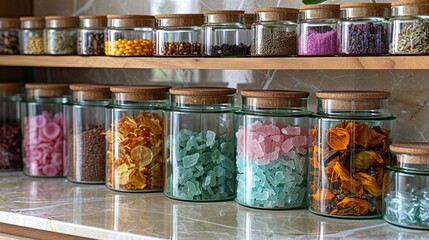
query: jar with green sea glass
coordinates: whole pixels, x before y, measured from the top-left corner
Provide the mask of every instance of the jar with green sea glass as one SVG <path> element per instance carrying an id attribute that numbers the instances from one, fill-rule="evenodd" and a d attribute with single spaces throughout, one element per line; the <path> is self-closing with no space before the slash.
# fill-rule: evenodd
<path id="1" fill-rule="evenodd" d="M 388 99 L 390 95 L 388 92 L 368 91 L 322 91 L 316 93 L 317 101 L 317 113 L 312 117 L 309 139 L 309 161 L 308 188 L 309 210 L 314 213 L 326 216 L 348 218 L 373 218 L 380 217 L 382 213 L 382 185 L 384 173 L 384 167 L 388 165 L 390 158 L 389 146 L 395 140 L 395 117 L 388 112 Z"/>
<path id="2" fill-rule="evenodd" d="M 169 86 L 145 85 L 138 86 L 112 86 L 110 89 L 112 93 L 112 103 L 107 106 L 105 127 L 106 151 L 106 186 L 112 190 L 124 192 L 143 192 L 162 191 L 164 183 L 164 127 L 163 109 L 168 106 L 169 96 L 168 92 Z"/>
<path id="3" fill-rule="evenodd" d="M 24 173 L 29 176 L 40 177 L 64 177 L 67 175 L 68 163 L 68 157 L 66 143 L 66 134 L 65 132 L 68 128 L 68 122 L 66 116 L 65 104 L 69 101 L 69 84 L 58 84 L 32 83 L 24 85 L 28 94 L 22 104 L 22 109 L 21 113 L 23 134 L 23 153 Z"/>
<path id="4" fill-rule="evenodd" d="M 243 106 L 237 113 L 235 132 L 237 144 L 236 153 L 237 180 L 236 197 L 236 202 L 246 206 L 265 209 L 293 209 L 306 207 L 307 191 L 308 128 L 309 114 L 307 110 L 307 102 L 308 92 L 275 90 L 241 90 Z"/>
<path id="5" fill-rule="evenodd" d="M 234 99 L 236 90 L 231 88 L 170 88 L 171 98 L 171 107 L 165 110 L 166 120 L 165 130 L 166 144 L 166 169 L 164 193 L 168 197 L 180 200 L 195 201 L 218 201 L 234 199 L 236 170 L 235 163 L 234 116 Z"/>
<path id="6" fill-rule="evenodd" d="M 69 157 L 69 169 L 67 179 L 73 182 L 80 183 L 96 184 L 105 182 L 105 167 L 106 159 L 104 127 L 105 119 L 105 107 L 110 103 L 111 95 L 109 86 L 103 85 L 81 84 L 71 84 L 70 88 L 72 91 L 72 98 L 68 106 L 68 114 L 69 121 L 73 123 L 68 126 L 67 133 L 67 142 Z"/>
<path id="7" fill-rule="evenodd" d="M 392 224 L 403 227 L 425 230 L 429 230 L 429 143 L 405 143 L 403 144 L 393 144 L 389 147 L 392 153 L 392 161 L 386 169 L 386 173 L 383 184 L 383 216 L 384 220 Z"/>
<path id="8" fill-rule="evenodd" d="M 0 146 L 1 144 L 0 153 L 0 171 L 5 171 L 22 170 L 22 135 L 20 118 L 21 120 L 21 104 L 23 97 L 23 84 L 19 83 L 0 83 Z"/>

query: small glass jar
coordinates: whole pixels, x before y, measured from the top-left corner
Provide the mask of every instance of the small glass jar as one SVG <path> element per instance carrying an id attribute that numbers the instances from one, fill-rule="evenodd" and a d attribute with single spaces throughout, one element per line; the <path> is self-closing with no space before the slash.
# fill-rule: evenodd
<path id="1" fill-rule="evenodd" d="M 34 83 L 30 84 L 26 84 L 27 95 L 22 108 L 23 150 L 24 174 L 36 177 L 66 177 L 68 165 L 67 152 L 65 141 L 67 122 L 64 116 L 64 104 L 68 102 L 69 84 L 39 84 Z"/>
<path id="2" fill-rule="evenodd" d="M 105 35 L 105 54 L 108 56 L 138 56 L 142 57 L 153 56 L 154 48 L 155 33 L 154 29 L 155 25 L 155 20 L 153 16 L 139 15 L 107 15 L 108 24 Z"/>
<path id="3" fill-rule="evenodd" d="M 109 189 L 125 192 L 139 192 L 162 191 L 164 183 L 164 167 L 165 161 L 163 156 L 164 148 L 164 120 L 162 112 L 164 107 L 168 106 L 168 93 L 169 87 L 165 86 L 115 86 L 110 88 L 113 96 L 113 101 L 107 108 L 106 127 L 106 131 L 105 135 L 107 143 L 107 161 L 106 184 Z"/>
<path id="4" fill-rule="evenodd" d="M 91 56 L 101 56 L 105 55 L 105 50 L 104 46 L 105 42 L 105 29 L 107 25 L 107 20 L 106 16 L 79 16 L 80 22 L 80 27 L 77 33 L 77 51 L 78 55 Z"/>
<path id="5" fill-rule="evenodd" d="M 316 93 L 317 99 L 317 112 L 312 119 L 313 125 L 310 130 L 308 190 L 309 210 L 314 213 L 327 216 L 349 218 L 373 218 L 380 217 L 382 212 L 382 181 L 384 173 L 383 168 L 390 162 L 389 145 L 394 141 L 395 125 L 395 117 L 388 113 L 388 92 L 364 91 L 325 91 Z"/>
<path id="6" fill-rule="evenodd" d="M 388 18 L 390 15 L 390 3 L 345 3 L 340 5 L 341 11 L 341 18 L 338 29 L 338 36 L 339 54 L 344 55 L 356 56 L 357 55 L 382 55 L 388 53 Z"/>
<path id="7" fill-rule="evenodd" d="M 45 20 L 44 17 L 20 17 L 21 27 L 20 33 L 19 50 L 20 54 L 29 55 L 41 55 L 45 54 L 44 41 L 43 37 L 44 35 Z"/>
<path id="8" fill-rule="evenodd" d="M 171 56 L 190 57 L 201 56 L 202 35 L 201 32 L 204 21 L 204 16 L 201 14 L 164 14 L 160 15 L 156 15 L 155 17 L 157 21 L 156 40 L 156 46 L 154 54 L 156 56 Z"/>
<path id="9" fill-rule="evenodd" d="M 256 19 L 256 14 L 254 13 L 245 13 L 243 19 L 244 19 L 243 22 L 246 28 L 246 35 L 247 41 L 248 43 L 252 43 L 252 25 L 255 23 Z"/>
<path id="10" fill-rule="evenodd" d="M 309 93 L 300 91 L 264 90 L 241 90 L 243 106 L 241 111 L 237 112 L 236 125 L 235 129 L 237 142 L 236 160 L 237 172 L 237 183 L 236 202 L 251 207 L 267 209 L 290 209 L 306 207 L 307 191 L 307 145 L 309 112 L 307 110 L 307 100 Z"/>
<path id="11" fill-rule="evenodd" d="M 171 108 L 166 110 L 165 134 L 166 140 L 166 185 L 164 189 L 164 194 L 171 198 L 190 201 L 219 201 L 233 199 L 235 191 L 235 151 L 234 128 L 234 99 L 236 90 L 231 88 L 170 88 L 171 98 Z"/>
<path id="12" fill-rule="evenodd" d="M 390 164 L 386 169 L 386 175 L 383 184 L 383 218 L 388 222 L 400 226 L 425 230 L 429 230 L 429 143 L 405 143 L 403 144 L 393 144 L 389 147 L 392 153 L 392 160 Z"/>
<path id="13" fill-rule="evenodd" d="M 19 31 L 20 23 L 18 18 L 0 18 L 0 54 L 19 54 Z"/>
<path id="14" fill-rule="evenodd" d="M 229 57 L 250 56 L 250 43 L 247 37 L 247 32 L 246 27 L 243 23 L 243 19 L 244 11 L 232 11 L 224 10 L 226 11 L 209 10 L 204 12 L 205 24 L 203 28 L 204 33 L 203 56 L 221 57 Z"/>
<path id="15" fill-rule="evenodd" d="M 77 48 L 76 49 L 77 39 L 77 29 L 79 26 L 79 18 L 70 16 L 45 16 L 45 22 L 44 39 L 45 53 L 49 55 L 71 55 L 76 54 Z"/>
<path id="16" fill-rule="evenodd" d="M 299 14 L 299 18 L 297 30 L 298 32 L 298 42 L 297 46 L 298 50 L 298 55 L 303 56 L 332 56 L 338 54 L 337 37 L 337 25 L 340 14 L 340 9 L 339 5 L 333 4 L 318 4 L 314 5 L 304 5 L 300 7 Z"/>
<path id="17" fill-rule="evenodd" d="M 69 169 L 67 179 L 73 182 L 80 183 L 105 183 L 106 164 L 104 127 L 105 119 L 105 108 L 110 102 L 111 98 L 110 87 L 103 85 L 77 84 L 71 84 L 70 88 L 72 91 L 72 99 L 68 107 L 68 118 L 71 123 L 67 132 L 67 142 L 69 157 Z"/>
<path id="18" fill-rule="evenodd" d="M 21 124 L 20 120 L 21 108 L 20 104 L 23 96 L 23 84 L 17 83 L 0 83 L 0 137 L 0 171 L 21 170 L 22 168 L 22 137 Z"/>
<path id="19" fill-rule="evenodd" d="M 256 16 L 256 22 L 253 26 L 253 37 L 251 51 L 251 56 L 287 56 L 296 55 L 297 36 L 296 33 L 296 23 L 298 10 L 289 8 L 265 8 L 258 8 L 254 9 Z"/>
<path id="20" fill-rule="evenodd" d="M 390 37 L 389 54 L 401 55 L 422 54 L 429 54 L 429 1 L 425 0 L 410 0 L 406 1 L 400 0 L 396 0 L 392 2 L 392 16 L 390 19 Z"/>

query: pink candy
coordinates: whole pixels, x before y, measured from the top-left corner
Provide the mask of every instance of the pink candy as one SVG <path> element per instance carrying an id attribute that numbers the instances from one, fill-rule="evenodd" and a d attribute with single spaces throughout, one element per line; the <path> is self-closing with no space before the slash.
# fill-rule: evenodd
<path id="1" fill-rule="evenodd" d="M 249 160 L 256 160 L 258 164 L 266 164 L 279 158 L 279 156 L 284 156 L 294 149 L 299 153 L 304 154 L 307 152 L 307 128 L 304 126 L 302 127 L 290 125 L 286 125 L 282 122 L 278 122 L 274 124 L 270 121 L 267 120 L 262 123 L 261 121 L 256 121 L 251 124 L 249 124 L 247 128 L 241 126 L 236 134 L 237 140 L 237 151 L 245 156 Z"/>
<path id="2" fill-rule="evenodd" d="M 23 141 L 24 149 L 24 153 L 23 160 L 28 174 L 35 176 L 63 176 L 65 168 L 64 163 L 65 159 L 63 153 L 64 136 L 63 127 L 64 120 L 61 112 L 57 113 L 53 116 L 48 112 L 44 112 L 38 116 L 26 117 L 24 120 L 24 137 Z"/>

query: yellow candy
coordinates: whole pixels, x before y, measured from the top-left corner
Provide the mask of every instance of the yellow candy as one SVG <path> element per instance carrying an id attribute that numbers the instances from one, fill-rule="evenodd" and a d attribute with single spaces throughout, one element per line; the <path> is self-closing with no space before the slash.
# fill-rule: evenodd
<path id="1" fill-rule="evenodd" d="M 105 51 L 106 55 L 123 56 L 152 56 L 153 52 L 153 41 L 144 39 L 137 40 L 119 39 L 118 40 L 109 42 L 110 41 L 106 41 L 105 46 Z"/>

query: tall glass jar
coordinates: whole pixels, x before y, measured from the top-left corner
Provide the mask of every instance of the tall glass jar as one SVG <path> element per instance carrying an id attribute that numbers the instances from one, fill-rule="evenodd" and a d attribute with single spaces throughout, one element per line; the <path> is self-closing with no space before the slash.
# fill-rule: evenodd
<path id="1" fill-rule="evenodd" d="M 109 189 L 126 192 L 138 192 L 161 191 L 164 184 L 164 167 L 165 161 L 163 156 L 164 148 L 164 119 L 162 113 L 164 107 L 168 106 L 168 93 L 169 87 L 165 86 L 115 86 L 110 88 L 113 96 L 113 101 L 107 108 L 106 127 L 106 131 L 105 135 L 107 143 L 107 161 L 106 184 Z"/>
<path id="2" fill-rule="evenodd" d="M 243 22 L 244 11 L 226 11 L 209 10 L 204 12 L 205 24 L 203 28 L 204 33 L 203 56 L 221 57 L 233 57 L 246 56 L 250 55 L 250 43 L 247 37 L 246 28 Z"/>
<path id="3" fill-rule="evenodd" d="M 61 177 L 66 176 L 68 166 L 67 151 L 65 141 L 67 122 L 64 116 L 64 104 L 68 102 L 69 84 L 43 84 L 33 83 L 31 84 L 26 84 L 27 96 L 22 105 L 23 152 L 24 172 L 27 175 L 37 177 Z"/>
<path id="4" fill-rule="evenodd" d="M 349 55 L 353 56 L 358 55 L 382 55 L 388 53 L 388 18 L 390 15 L 390 3 L 345 3 L 340 5 L 341 11 L 341 18 L 338 29 L 338 38 L 339 54 L 344 55 Z"/>
<path id="5" fill-rule="evenodd" d="M 67 131 L 67 142 L 69 157 L 69 169 L 67 179 L 73 182 L 82 183 L 105 183 L 106 152 L 105 147 L 104 125 L 105 119 L 105 107 L 110 103 L 111 95 L 109 86 L 101 85 L 79 84 L 71 84 L 70 88 L 72 91 L 72 99 L 68 107 L 69 119 L 72 124 L 69 125 Z"/>
<path id="6" fill-rule="evenodd" d="M 40 55 L 45 54 L 44 46 L 43 33 L 45 25 L 45 21 L 44 17 L 20 17 L 21 27 L 20 33 L 19 50 L 20 54 L 31 55 Z"/>
<path id="7" fill-rule="evenodd" d="M 298 30 L 298 42 L 297 46 L 298 50 L 298 55 L 303 56 L 332 56 L 337 54 L 337 25 L 340 14 L 340 9 L 339 5 L 333 4 L 317 4 L 315 5 L 304 5 L 300 7 L 299 14 L 299 18 L 297 30 Z"/>
<path id="8" fill-rule="evenodd" d="M 156 40 L 156 45 L 154 55 L 157 56 L 178 56 L 183 57 L 190 56 L 188 57 L 201 56 L 202 35 L 201 32 L 204 21 L 204 16 L 201 14 L 164 14 L 160 15 L 156 15 L 155 17 L 157 21 Z"/>
<path id="9" fill-rule="evenodd" d="M 105 29 L 107 25 L 107 20 L 106 16 L 79 16 L 80 22 L 80 27 L 77 34 L 77 51 L 78 55 L 92 56 L 96 56 L 105 55 L 105 50 L 104 46 L 105 42 Z"/>
<path id="10" fill-rule="evenodd" d="M 392 153 L 392 160 L 390 164 L 386 169 L 386 175 L 383 184 L 383 218 L 388 222 L 400 226 L 425 230 L 429 230 L 429 143 L 405 143 L 403 144 L 393 144 L 389 147 Z"/>
<path id="11" fill-rule="evenodd" d="M 153 56 L 154 48 L 155 33 L 154 29 L 155 25 L 155 20 L 153 16 L 139 15 L 107 15 L 108 24 L 105 34 L 105 54 L 109 56 Z"/>
<path id="12" fill-rule="evenodd" d="M 235 151 L 234 128 L 234 98 L 236 90 L 231 88 L 170 88 L 171 98 L 171 107 L 165 112 L 166 116 L 165 134 L 166 140 L 166 170 L 164 194 L 171 198 L 190 201 L 217 201 L 233 199 L 235 190 Z"/>
<path id="13" fill-rule="evenodd" d="M 254 13 L 245 13 L 243 18 L 243 22 L 246 28 L 246 35 L 247 41 L 248 43 L 252 43 L 252 25 L 255 23 L 256 19 L 256 14 Z"/>
<path id="14" fill-rule="evenodd" d="M 382 204 L 382 182 L 384 173 L 383 169 L 389 162 L 390 157 L 389 146 L 394 139 L 395 128 L 395 117 L 388 112 L 388 92 L 365 91 L 325 91 L 316 93 L 317 99 L 317 111 L 313 119 L 313 125 L 310 130 L 309 167 L 308 184 L 309 190 L 309 210 L 314 213 L 327 216 L 350 218 L 373 218 L 381 216 Z"/>
<path id="15" fill-rule="evenodd" d="M 0 54 L 19 54 L 19 31 L 20 23 L 18 18 L 0 18 Z"/>
<path id="16" fill-rule="evenodd" d="M 402 55 L 419 54 L 429 54 L 429 0 L 394 0 L 392 3 L 392 17 L 390 20 L 390 38 L 389 53 L 392 54 Z"/>
<path id="17" fill-rule="evenodd" d="M 0 171 L 21 170 L 22 168 L 22 136 L 20 119 L 21 109 L 20 105 L 23 95 L 23 84 L 17 83 L 0 83 L 0 149 Z"/>
<path id="18" fill-rule="evenodd" d="M 76 54 L 77 33 L 77 29 L 79 26 L 79 18 L 70 16 L 46 16 L 45 19 L 44 42 L 45 49 L 45 53 L 49 55 L 71 55 Z"/>
<path id="19" fill-rule="evenodd" d="M 307 102 L 308 92 L 296 91 L 268 90 L 245 90 L 241 91 L 243 103 L 242 110 L 237 113 L 236 125 L 235 129 L 237 142 L 236 162 L 237 170 L 237 183 L 236 202 L 251 207 L 269 209 L 289 209 L 306 207 L 307 177 L 307 145 L 309 113 L 307 109 Z"/>
<path id="20" fill-rule="evenodd" d="M 289 8 L 269 8 L 266 7 L 262 8 L 253 9 L 256 15 L 256 22 L 253 26 L 253 37 L 251 49 L 251 56 L 285 56 L 296 55 L 297 36 L 296 33 L 296 23 L 298 10 Z"/>

